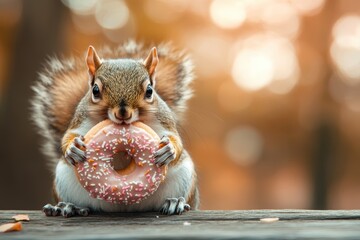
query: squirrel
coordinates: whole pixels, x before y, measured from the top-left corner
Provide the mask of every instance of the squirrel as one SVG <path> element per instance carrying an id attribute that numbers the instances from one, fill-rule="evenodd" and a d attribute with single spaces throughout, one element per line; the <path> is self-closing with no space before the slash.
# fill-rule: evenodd
<path id="1" fill-rule="evenodd" d="M 191 59 L 181 51 L 175 50 L 168 44 L 162 44 L 148 51 L 144 46 L 133 41 L 129 41 L 115 49 L 105 47 L 97 53 L 94 47 L 89 46 L 85 60 L 78 57 L 62 58 L 52 57 L 47 62 L 37 81 L 32 87 L 35 94 L 31 101 L 32 107 L 32 118 L 40 134 L 43 138 L 42 152 L 49 160 L 50 165 L 54 172 L 53 191 L 57 205 L 46 204 L 42 209 L 47 216 L 59 216 L 70 217 L 76 215 L 86 216 L 91 212 L 116 212 L 159 211 L 167 215 L 180 214 L 190 209 L 197 209 L 199 205 L 199 193 L 197 185 L 197 177 L 192 159 L 183 146 L 182 140 L 178 132 L 179 125 L 182 121 L 187 102 L 192 96 L 192 91 L 190 85 L 194 77 Z M 119 124 L 130 124 L 136 121 L 140 121 L 151 127 L 160 138 L 159 148 L 155 153 L 155 162 L 158 166 L 167 165 L 168 169 L 167 175 L 164 181 L 153 195 L 138 204 L 126 205 L 111 203 L 90 197 L 78 181 L 73 167 L 77 162 L 85 160 L 83 136 L 94 126 L 105 119 L 109 119 L 113 122 Z"/>

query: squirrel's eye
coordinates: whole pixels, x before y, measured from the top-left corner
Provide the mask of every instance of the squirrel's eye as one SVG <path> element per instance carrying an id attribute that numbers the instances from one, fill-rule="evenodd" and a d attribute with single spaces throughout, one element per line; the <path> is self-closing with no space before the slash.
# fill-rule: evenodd
<path id="1" fill-rule="evenodd" d="M 99 98 L 100 96 L 100 90 L 98 85 L 96 83 L 93 87 L 92 91 L 94 98 Z"/>
<path id="2" fill-rule="evenodd" d="M 151 85 L 149 84 L 147 87 L 145 94 L 145 97 L 149 99 L 152 97 L 153 90 Z"/>

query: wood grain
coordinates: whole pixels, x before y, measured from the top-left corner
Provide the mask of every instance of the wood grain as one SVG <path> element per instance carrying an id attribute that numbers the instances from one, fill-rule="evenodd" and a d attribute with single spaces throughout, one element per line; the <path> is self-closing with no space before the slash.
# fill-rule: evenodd
<path id="1" fill-rule="evenodd" d="M 179 216 L 164 216 L 157 213 L 126 213 L 91 215 L 84 217 L 65 218 L 61 217 L 46 217 L 41 211 L 0 211 L 0 224 L 14 221 L 10 218 L 17 214 L 28 214 L 31 220 L 23 223 L 23 230 L 19 232 L 4 233 L 0 235 L 0 239 L 101 239 L 182 239 L 186 238 L 197 239 L 292 239 L 296 238 L 307 239 L 360 239 L 360 210 L 330 210 L 324 211 L 302 210 L 240 210 L 238 211 L 191 211 Z M 279 221 L 268 223 L 260 222 L 260 218 L 272 218 L 278 217 Z"/>

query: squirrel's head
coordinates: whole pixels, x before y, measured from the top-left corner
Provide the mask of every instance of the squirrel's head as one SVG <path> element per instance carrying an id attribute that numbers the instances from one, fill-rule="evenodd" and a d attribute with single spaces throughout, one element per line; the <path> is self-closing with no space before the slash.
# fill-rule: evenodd
<path id="1" fill-rule="evenodd" d="M 90 45 L 86 60 L 89 71 L 90 79 L 89 83 L 90 87 L 91 101 L 89 114 L 96 113 L 101 113 L 114 122 L 120 124 L 124 123 L 129 124 L 138 120 L 142 120 L 142 113 L 151 111 L 151 107 L 154 102 L 155 71 L 158 63 L 158 57 L 156 47 L 152 48 L 149 54 L 145 60 L 123 59 L 113 59 L 103 60 L 99 57 L 94 48 Z"/>

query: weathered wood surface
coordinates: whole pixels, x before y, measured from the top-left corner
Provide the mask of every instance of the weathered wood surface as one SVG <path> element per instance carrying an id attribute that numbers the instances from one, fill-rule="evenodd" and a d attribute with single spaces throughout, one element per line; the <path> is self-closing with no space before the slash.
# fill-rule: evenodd
<path id="1" fill-rule="evenodd" d="M 128 239 L 182 239 L 186 238 L 197 239 L 360 239 L 360 210 L 315 211 L 311 210 L 240 210 L 238 211 L 191 211 L 179 216 L 164 216 L 157 213 L 138 213 L 91 215 L 87 217 L 75 217 L 71 218 L 55 217 L 45 217 L 41 211 L 0 211 L 0 224 L 12 222 L 11 217 L 16 214 L 29 214 L 31 221 L 23 223 L 23 230 L 19 232 L 0 233 L 0 239 Z M 269 218 L 278 217 L 279 221 L 271 223 L 260 222 L 260 218 Z"/>

